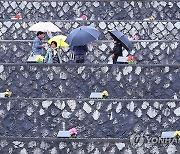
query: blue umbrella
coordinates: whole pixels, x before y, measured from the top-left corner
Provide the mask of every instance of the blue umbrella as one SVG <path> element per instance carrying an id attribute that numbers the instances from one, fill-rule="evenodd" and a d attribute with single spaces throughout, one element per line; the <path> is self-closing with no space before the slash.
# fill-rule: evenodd
<path id="1" fill-rule="evenodd" d="M 132 50 L 133 46 L 132 42 L 122 33 L 116 30 L 114 31 L 109 31 L 110 34 L 114 40 L 120 41 L 124 48 L 129 51 Z"/>
<path id="2" fill-rule="evenodd" d="M 94 27 L 86 26 L 82 26 L 80 27 L 75 29 L 71 31 L 71 32 L 67 37 L 66 42 L 71 46 L 82 46 L 87 44 L 97 39 L 101 33 L 95 28 Z"/>

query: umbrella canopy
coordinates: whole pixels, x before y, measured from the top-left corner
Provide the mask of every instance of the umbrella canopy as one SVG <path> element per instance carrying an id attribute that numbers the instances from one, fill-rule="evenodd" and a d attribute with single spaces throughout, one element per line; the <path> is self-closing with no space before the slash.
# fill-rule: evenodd
<path id="1" fill-rule="evenodd" d="M 66 40 L 69 45 L 74 46 L 82 46 L 87 44 L 97 39 L 101 33 L 95 28 L 94 27 L 86 26 L 82 26 L 80 27 L 75 29 L 71 31 L 71 33 L 67 36 L 67 40 Z"/>
<path id="2" fill-rule="evenodd" d="M 29 28 L 29 31 L 35 31 L 50 32 L 58 32 L 62 31 L 58 28 L 60 27 L 58 27 L 52 23 L 50 22 L 39 22 L 33 25 Z"/>
<path id="3" fill-rule="evenodd" d="M 53 41 L 57 42 L 57 45 L 61 47 L 68 47 L 69 46 L 65 41 L 67 37 L 63 35 L 57 35 L 53 37 L 49 40 L 48 39 L 48 43 L 51 44 L 52 40 Z"/>
<path id="4" fill-rule="evenodd" d="M 133 46 L 131 41 L 122 33 L 118 31 L 109 31 L 110 34 L 114 40 L 120 41 L 125 49 L 129 51 L 132 50 Z"/>

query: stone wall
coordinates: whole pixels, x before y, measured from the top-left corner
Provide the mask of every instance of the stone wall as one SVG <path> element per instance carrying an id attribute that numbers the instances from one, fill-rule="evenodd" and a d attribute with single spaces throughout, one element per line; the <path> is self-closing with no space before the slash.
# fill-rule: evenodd
<path id="1" fill-rule="evenodd" d="M 135 63 L 138 64 L 179 64 L 180 62 L 180 46 L 179 41 L 135 41 L 133 42 L 134 46 L 133 51 L 129 53 L 135 57 Z M 30 55 L 32 51 L 32 40 L 26 41 L 20 40 L 18 41 L 11 40 L 7 41 L 0 41 L 0 59 L 1 63 L 26 63 L 28 58 Z M 112 41 L 96 41 L 88 45 L 89 52 L 87 53 L 85 63 L 86 63 L 103 64 L 101 63 L 107 64 L 111 59 L 112 61 L 110 51 L 112 51 L 114 45 L 113 45 Z M 72 54 L 72 51 L 68 48 L 64 48 L 63 50 L 62 59 L 63 57 L 63 62 L 72 63 L 74 62 Z M 124 56 L 126 56 L 128 51 L 124 51 Z"/>
<path id="2" fill-rule="evenodd" d="M 0 45 L 2 52 L 0 52 L 0 92 L 5 91 L 8 87 L 13 93 L 12 98 L 0 98 L 0 153 L 4 154 L 13 153 L 25 154 L 29 153 L 40 154 L 44 153 L 59 154 L 63 154 L 70 153 L 74 154 L 125 153 L 166 153 L 171 154 L 180 152 L 179 143 L 148 143 L 145 137 L 159 137 L 162 131 L 173 131 L 179 129 L 180 103 L 179 97 L 180 95 L 180 76 L 180 58 L 179 46 L 180 34 L 180 0 L 170 0 L 136 1 L 100 0 L 96 1 L 92 0 L 88 1 L 56 0 L 27 0 L 23 1 L 17 0 L 0 1 L 0 39 L 2 39 Z M 94 63 L 92 64 L 72 64 L 71 53 L 68 49 L 64 49 L 63 60 L 71 64 L 14 64 L 17 63 L 25 63 L 30 52 L 32 44 L 32 40 L 35 36 L 35 32 L 29 32 L 28 28 L 38 21 L 51 21 L 62 29 L 61 34 L 68 35 L 72 29 L 82 25 L 87 25 L 94 26 L 102 32 L 100 40 L 89 45 L 89 51 L 86 63 Z M 112 40 L 106 31 L 116 29 L 122 32 L 130 38 L 134 33 L 139 36 L 140 41 L 134 41 L 134 50 L 130 53 L 135 56 L 137 65 L 106 65 L 109 56 L 109 52 L 113 47 Z M 78 139 L 60 139 L 56 138 L 57 134 L 59 130 L 67 130 L 75 126 L 78 130 Z M 99 92 L 107 89 L 110 95 L 110 99 L 88 99 L 90 93 L 95 91 Z M 142 145 L 132 144 L 137 135 L 144 135 Z M 89 17 L 87 21 L 76 21 L 83 13 Z M 22 14 L 22 20 L 15 20 L 11 19 L 18 13 Z M 145 19 L 152 15 L 155 17 L 155 21 L 146 21 Z M 129 138 L 134 136 L 133 141 Z M 14 63 L 12 64 L 1 64 L 3 63 Z"/>
<path id="3" fill-rule="evenodd" d="M 151 1 L 147 0 L 140 0 L 135 2 L 131 0 L 127 1 L 119 1 L 115 0 L 111 1 L 102 0 L 94 1 L 78 1 L 66 0 L 62 1 L 54 0 L 53 1 L 47 0 L 42 2 L 39 0 L 29 0 L 23 1 L 15 0 L 13 1 L 0 1 L 1 12 L 0 13 L 0 19 L 9 19 L 15 16 L 19 11 L 22 15 L 22 18 L 25 19 L 36 20 L 40 20 L 44 19 L 48 20 L 52 19 L 71 20 L 78 18 L 82 16 L 82 14 L 86 14 L 90 20 L 119 20 L 128 20 L 135 19 L 141 20 L 148 17 L 152 15 L 159 20 L 180 20 L 180 2 L 171 0 L 171 2 L 164 0 L 165 1 L 159 0 L 155 0 Z"/>
<path id="4" fill-rule="evenodd" d="M 174 100 L 129 100 L 113 99 L 107 100 L 91 99 L 57 99 L 53 98 L 45 99 L 28 99 L 18 98 L 2 99 L 1 97 L 0 102 L 1 111 L 0 128 L 0 132 L 1 136 L 12 137 L 56 137 L 59 130 L 68 130 L 74 127 L 78 129 L 78 138 L 128 138 L 135 134 L 143 134 L 149 136 L 155 136 L 159 137 L 163 131 L 174 131 L 179 129 L 180 103 L 180 99 Z"/>
<path id="5" fill-rule="evenodd" d="M 44 138 L 8 138 L 0 137 L 0 141 L 1 145 L 0 152 L 2 153 L 9 154 L 13 153 L 14 154 L 18 153 L 19 154 L 27 154 L 31 153 L 36 154 L 41 154 L 45 153 L 52 154 L 88 154 L 101 154 L 106 153 L 111 154 L 109 153 L 120 154 L 131 154 L 139 153 L 137 154 L 150 153 L 177 154 L 180 149 L 179 147 L 179 143 L 165 144 L 159 143 L 161 144 L 146 143 L 142 145 L 144 146 L 138 147 L 134 146 L 130 144 L 129 140 L 123 139 L 125 140 L 117 139 L 66 139 Z"/>
<path id="6" fill-rule="evenodd" d="M 102 34 L 99 39 L 107 40 L 108 39 L 112 39 L 108 33 L 108 30 L 112 30 L 116 29 L 122 32 L 127 36 L 130 38 L 134 34 L 138 35 L 140 40 L 160 40 L 158 39 L 165 40 L 179 40 L 180 38 L 180 22 L 178 21 L 117 21 L 119 20 L 111 21 L 97 21 L 99 20 L 91 21 L 68 21 L 54 20 L 53 23 L 58 26 L 61 30 L 61 34 L 66 35 L 68 35 L 73 29 L 83 25 L 87 25 L 95 27 L 100 31 L 102 32 Z M 29 32 L 28 28 L 35 23 L 37 23 L 37 21 L 22 20 L 0 20 L 0 39 L 5 40 L 29 40 L 34 39 L 37 33 L 33 32 Z"/>
<path id="7" fill-rule="evenodd" d="M 110 94 L 110 98 L 123 98 L 129 99 L 133 98 L 154 99 L 160 98 L 165 99 L 175 98 L 176 94 L 179 98 L 180 93 L 179 89 L 180 85 L 180 79 L 179 75 L 180 71 L 179 65 L 111 65 L 107 65 L 79 64 L 54 64 L 50 65 L 46 64 L 5 64 L 0 66 L 0 82 L 1 80 L 0 90 L 3 91 L 7 88 L 10 88 L 13 92 L 15 97 L 26 97 L 47 98 L 51 97 L 62 98 L 89 98 L 91 92 L 96 91 L 103 91 L 104 89 L 108 90 Z"/>

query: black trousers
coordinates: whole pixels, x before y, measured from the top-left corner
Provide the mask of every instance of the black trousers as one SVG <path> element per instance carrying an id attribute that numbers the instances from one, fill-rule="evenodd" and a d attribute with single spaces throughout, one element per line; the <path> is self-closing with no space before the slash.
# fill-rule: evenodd
<path id="1" fill-rule="evenodd" d="M 113 64 L 116 64 L 117 63 L 118 55 L 114 55 L 113 60 Z"/>
<path id="2" fill-rule="evenodd" d="M 84 63 L 85 59 L 84 61 L 85 58 L 85 55 L 75 55 L 75 59 L 76 63 Z"/>

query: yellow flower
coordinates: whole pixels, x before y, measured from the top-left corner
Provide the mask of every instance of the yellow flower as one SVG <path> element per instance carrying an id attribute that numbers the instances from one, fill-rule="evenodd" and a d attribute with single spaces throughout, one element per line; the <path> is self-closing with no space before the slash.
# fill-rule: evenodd
<path id="1" fill-rule="evenodd" d="M 36 60 L 38 63 L 42 63 L 44 59 L 44 57 L 40 55 L 39 54 L 36 58 Z"/>
<path id="2" fill-rule="evenodd" d="M 107 96 L 108 97 L 109 96 L 108 91 L 104 90 L 102 93 L 103 96 Z"/>
<path id="3" fill-rule="evenodd" d="M 155 20 L 155 17 L 154 16 L 150 16 L 149 19 L 150 20 Z"/>
<path id="4" fill-rule="evenodd" d="M 177 131 L 174 133 L 174 137 L 180 137 L 180 131 Z"/>

